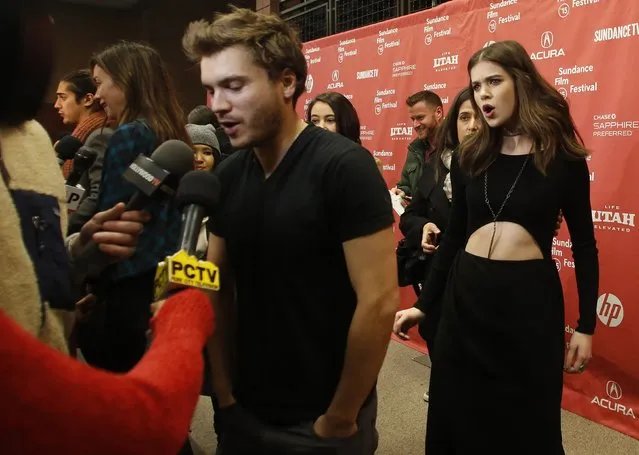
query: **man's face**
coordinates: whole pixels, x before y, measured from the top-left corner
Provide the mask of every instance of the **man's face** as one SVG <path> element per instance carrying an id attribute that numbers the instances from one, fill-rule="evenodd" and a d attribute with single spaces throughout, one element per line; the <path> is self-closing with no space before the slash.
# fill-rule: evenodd
<path id="1" fill-rule="evenodd" d="M 424 140 L 431 138 L 433 133 L 441 121 L 444 112 L 440 106 L 434 107 L 427 105 L 425 102 L 421 101 L 411 106 L 408 107 L 409 116 L 413 124 L 413 128 L 417 134 L 419 139 Z"/>
<path id="2" fill-rule="evenodd" d="M 281 80 L 270 81 L 267 71 L 255 63 L 249 50 L 243 46 L 232 46 L 212 55 L 203 57 L 201 63 L 201 78 L 203 86 L 208 90 L 211 97 L 211 107 L 234 148 L 249 148 L 261 145 L 277 136 L 282 123 L 284 109 L 291 109 L 285 102 L 289 92 Z"/>
<path id="3" fill-rule="evenodd" d="M 93 96 L 89 95 L 78 102 L 75 95 L 71 90 L 67 82 L 61 81 L 56 90 L 56 100 L 54 107 L 57 111 L 65 125 L 75 125 L 79 123 L 83 115 L 90 107 L 93 101 Z M 88 107 L 84 105 L 88 103 Z"/>

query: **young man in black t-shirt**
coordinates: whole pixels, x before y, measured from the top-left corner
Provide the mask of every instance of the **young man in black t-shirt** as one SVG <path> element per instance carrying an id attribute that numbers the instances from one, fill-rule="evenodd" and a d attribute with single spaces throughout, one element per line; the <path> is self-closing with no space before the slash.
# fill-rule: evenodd
<path id="1" fill-rule="evenodd" d="M 306 124 L 293 109 L 303 89 L 308 71 L 297 34 L 280 18 L 237 9 L 211 23 L 202 21 L 191 24 L 182 42 L 188 55 L 201 63 L 201 79 L 211 96 L 211 107 L 235 148 L 240 149 L 216 169 L 222 184 L 221 203 L 210 224 L 209 260 L 220 267 L 221 289 L 212 295 L 217 321 L 216 333 L 209 344 L 214 389 L 222 409 L 218 414 L 222 435 L 220 454 L 294 454 L 306 446 L 308 454 L 324 453 L 370 455 L 376 450 L 376 380 L 385 355 L 399 299 L 392 227 L 393 217 L 389 193 L 371 155 L 365 149 L 343 137 Z"/>

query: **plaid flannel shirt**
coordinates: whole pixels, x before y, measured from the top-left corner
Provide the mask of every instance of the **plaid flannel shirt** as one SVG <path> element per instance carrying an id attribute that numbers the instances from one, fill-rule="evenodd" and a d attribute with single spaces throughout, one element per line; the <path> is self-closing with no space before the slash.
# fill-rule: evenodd
<path id="1" fill-rule="evenodd" d="M 149 157 L 159 144 L 156 134 L 141 120 L 136 121 L 120 126 L 113 134 L 105 153 L 100 192 L 97 206 L 99 211 L 107 210 L 119 202 L 128 202 L 136 191 L 136 187 L 123 178 L 124 172 L 140 153 Z M 128 259 L 117 263 L 112 271 L 112 279 L 116 280 L 137 275 L 155 268 L 160 260 L 176 251 L 182 216 L 172 201 L 153 201 L 144 209 L 151 214 L 151 221 L 146 224 L 141 235 L 134 255 Z"/>

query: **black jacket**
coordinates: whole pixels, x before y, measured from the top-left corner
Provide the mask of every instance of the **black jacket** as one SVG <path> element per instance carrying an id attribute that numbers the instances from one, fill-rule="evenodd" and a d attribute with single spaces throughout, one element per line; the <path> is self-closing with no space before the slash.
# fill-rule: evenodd
<path id="1" fill-rule="evenodd" d="M 447 227 L 450 213 L 450 204 L 443 188 L 444 179 L 448 171 L 442 162 L 436 163 L 440 168 L 438 181 L 435 180 L 434 163 L 429 161 L 424 164 L 422 172 L 417 184 L 416 193 L 400 219 L 399 227 L 407 242 L 413 249 L 421 248 L 421 242 L 423 227 L 429 222 L 434 223 L 443 233 Z"/>
<path id="2" fill-rule="evenodd" d="M 448 226 L 451 205 L 443 188 L 444 180 L 448 170 L 440 159 L 440 163 L 426 162 L 417 185 L 417 189 L 412 201 L 400 218 L 400 229 L 406 239 L 407 244 L 416 250 L 421 250 L 422 233 L 424 225 L 430 222 L 434 223 L 441 231 L 440 238 L 444 233 Z M 440 318 L 442 309 L 440 304 L 426 315 L 426 319 L 419 326 L 420 336 L 426 341 L 429 351 L 433 352 L 437 328 Z M 422 266 L 424 270 L 421 280 L 422 285 L 428 275 L 435 254 L 427 255 Z M 436 181 L 433 165 L 439 165 L 440 167 L 438 179 Z"/>
<path id="3" fill-rule="evenodd" d="M 79 232 L 82 226 L 95 214 L 97 207 L 97 203 L 100 189 L 104 156 L 110 139 L 114 132 L 111 128 L 106 127 L 97 129 L 90 134 L 81 148 L 96 152 L 96 158 L 89 170 L 82 175 L 79 183 L 85 190 L 85 194 L 76 211 L 70 214 L 69 219 L 68 234 Z"/>

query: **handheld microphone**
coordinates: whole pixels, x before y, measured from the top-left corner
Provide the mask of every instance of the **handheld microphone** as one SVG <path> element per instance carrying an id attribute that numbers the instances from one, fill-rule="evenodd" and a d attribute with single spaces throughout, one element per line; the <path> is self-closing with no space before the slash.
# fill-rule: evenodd
<path id="1" fill-rule="evenodd" d="M 178 188 L 176 199 L 176 203 L 178 208 L 182 209 L 182 224 L 179 239 L 180 242 L 179 249 L 185 251 L 190 255 L 194 255 L 203 220 L 207 213 L 214 211 L 219 202 L 221 189 L 221 185 L 217 177 L 209 171 L 191 171 L 183 177 Z"/>
<path id="2" fill-rule="evenodd" d="M 180 180 L 185 174 L 193 169 L 193 150 L 184 142 L 177 140 L 170 140 L 163 143 L 152 153 L 151 158 L 141 155 L 124 172 L 123 177 L 138 189 L 126 205 L 126 210 L 142 210 L 154 200 L 169 197 L 174 194 Z M 76 268 L 85 268 L 88 277 L 97 277 L 108 266 L 117 260 L 100 252 L 97 244 L 91 241 L 75 259 Z"/>
<path id="3" fill-rule="evenodd" d="M 66 182 L 66 186 L 76 186 L 85 172 L 91 167 L 97 158 L 97 154 L 95 151 L 84 149 L 80 149 L 75 155 L 73 159 L 73 167 Z"/>
<path id="4" fill-rule="evenodd" d="M 71 135 L 66 135 L 57 142 L 55 146 L 55 150 L 58 157 L 58 162 L 61 167 L 66 161 L 73 159 L 76 154 L 80 148 L 83 144 L 79 139 Z"/>
<path id="5" fill-rule="evenodd" d="M 177 193 L 176 202 L 182 210 L 182 223 L 179 238 L 179 249 L 177 253 L 168 257 L 158 265 L 155 280 L 155 299 L 163 298 L 169 285 L 188 286 L 208 290 L 219 290 L 219 268 L 210 262 L 198 260 L 195 256 L 195 252 L 199 235 L 205 215 L 213 211 L 219 202 L 221 186 L 217 177 L 209 171 L 191 171 L 182 178 Z"/>
<path id="6" fill-rule="evenodd" d="M 137 191 L 127 204 L 126 210 L 141 210 L 153 200 L 174 195 L 181 177 L 193 169 L 193 149 L 183 142 L 178 140 L 168 140 L 160 145 L 149 158 L 143 155 L 138 156 L 125 172 L 123 176 L 129 182 L 137 187 Z"/>
<path id="7" fill-rule="evenodd" d="M 73 166 L 72 171 L 66 182 L 66 203 L 69 214 L 70 213 L 74 212 L 78 207 L 85 193 L 85 189 L 80 187 L 77 185 L 82 176 L 91 166 L 95 161 L 97 156 L 97 152 L 81 149 L 75 154 L 73 161 Z"/>

